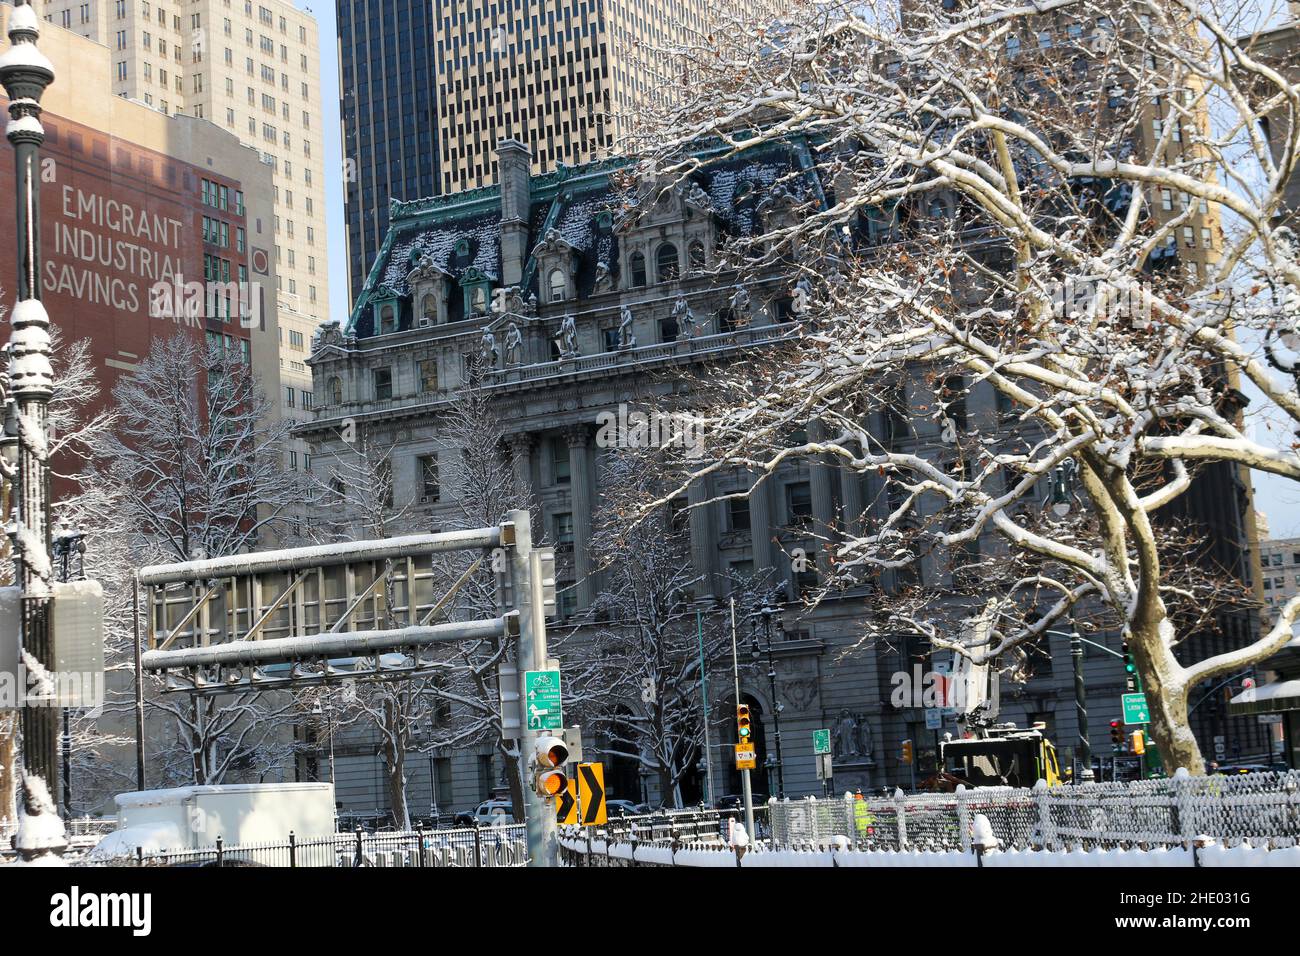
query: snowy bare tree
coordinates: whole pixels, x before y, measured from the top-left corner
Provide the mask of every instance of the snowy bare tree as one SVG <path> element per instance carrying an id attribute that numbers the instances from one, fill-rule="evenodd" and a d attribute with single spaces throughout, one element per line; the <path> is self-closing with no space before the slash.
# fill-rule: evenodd
<path id="1" fill-rule="evenodd" d="M 305 490 L 299 478 L 283 469 L 283 446 L 290 424 L 277 418 L 254 373 L 239 352 L 180 334 L 167 339 L 155 338 L 147 356 L 114 390 L 118 426 L 94 445 L 95 469 L 82 485 L 111 490 L 117 506 L 106 513 L 119 521 L 109 547 L 125 547 L 128 567 L 233 555 L 256 546 L 262 535 L 280 527 Z M 207 784 L 264 776 L 272 766 L 282 767 L 291 753 L 280 718 L 291 712 L 293 700 L 278 694 L 243 694 L 190 699 L 161 693 L 161 683 L 152 679 L 147 686 L 149 715 L 164 718 L 171 734 L 164 734 L 156 749 L 165 782 Z M 129 600 L 129 590 L 122 581 L 115 600 Z M 120 649 L 124 656 L 131 648 L 125 641 Z"/>
<path id="2" fill-rule="evenodd" d="M 1170 560 L 1168 512 L 1177 510 L 1200 465 L 1214 464 L 1300 479 L 1300 446 L 1291 435 L 1256 437 L 1241 414 L 1240 383 L 1249 382 L 1270 412 L 1299 425 L 1300 246 L 1282 196 L 1300 156 L 1300 85 L 1253 49 L 1254 6 L 1226 0 L 1055 0 L 1045 3 L 921 0 L 909 2 L 799 4 L 768 30 L 731 31 L 683 52 L 694 94 L 664 116 L 641 181 L 667 189 L 702 173 L 701 141 L 720 145 L 708 159 L 786 145 L 794 159 L 755 212 L 751 234 L 732 236 L 720 260 L 755 281 L 780 282 L 795 299 L 802 333 L 776 363 L 733 368 L 718 384 L 704 424 L 710 455 L 690 478 L 741 465 L 768 475 L 788 460 L 821 454 L 863 474 L 880 494 L 829 540 L 835 578 L 879 572 L 907 583 L 935 573 L 934 558 L 981 551 L 1004 571 L 988 641 L 971 647 L 929 606 L 905 621 L 956 653 L 990 659 L 1035 642 L 1076 608 L 1099 607 L 1130 641 L 1152 709 L 1152 731 L 1166 764 L 1200 773 L 1204 767 L 1188 722 L 1188 691 L 1267 657 L 1290 639 L 1300 598 L 1273 609 L 1263 636 L 1231 651 L 1194 658 L 1174 608 L 1198 600 L 1180 585 L 1186 566 Z M 1066 504 L 1074 489 L 1088 505 L 1059 516 L 1043 502 Z M 1263 112 L 1272 117 L 1272 149 L 1257 120 Z"/>
<path id="3" fill-rule="evenodd" d="M 731 638 L 725 605 L 697 600 L 703 580 L 691 563 L 686 508 L 664 505 L 637 520 L 637 504 L 656 497 L 665 487 L 664 462 L 655 450 L 614 449 L 602 456 L 601 499 L 592 540 L 593 565 L 600 570 L 603 586 L 587 616 L 581 620 L 582 634 L 568 639 L 566 661 L 566 706 L 582 716 L 584 728 L 597 736 L 601 753 L 630 758 L 656 777 L 664 803 L 682 806 L 681 780 L 693 773 L 704 752 L 702 685 L 721 658 L 730 659 Z M 742 619 L 751 612 L 759 595 L 752 581 L 742 581 L 733 589 Z M 718 670 L 729 678 L 729 667 Z"/>
<path id="4" fill-rule="evenodd" d="M 442 414 L 439 431 L 439 464 L 435 472 L 419 475 L 421 487 L 410 497 L 395 488 L 392 467 L 393 447 L 358 428 L 349 452 L 322 464 L 328 476 L 317 497 L 323 506 L 321 528 L 336 524 L 336 535 L 375 537 L 430 530 L 416 500 L 431 490 L 450 506 L 438 516 L 440 531 L 498 525 L 511 509 L 528 506 L 528 492 L 518 488 L 506 454 L 503 426 L 483 393 L 467 387 Z M 523 814 L 522 781 L 517 744 L 503 735 L 500 718 L 497 667 L 508 658 L 508 643 L 500 641 L 477 641 L 434 650 L 432 672 L 400 682 L 360 683 L 339 710 L 338 728 L 364 726 L 376 731 L 388 777 L 389 797 L 396 824 L 410 825 L 406 764 L 412 754 L 490 742 L 501 758 L 517 815 Z M 496 567 L 490 559 L 466 565 L 463 555 L 438 555 L 432 561 L 437 590 L 446 600 L 430 622 L 490 618 L 500 612 Z"/>

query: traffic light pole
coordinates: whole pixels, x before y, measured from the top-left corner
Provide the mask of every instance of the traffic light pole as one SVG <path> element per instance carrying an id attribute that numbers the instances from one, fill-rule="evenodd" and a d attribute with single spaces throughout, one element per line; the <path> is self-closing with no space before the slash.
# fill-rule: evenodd
<path id="1" fill-rule="evenodd" d="M 752 791 L 750 769 L 741 769 L 742 786 L 747 834 L 752 841 L 755 832 L 754 825 Z M 731 624 L 731 631 L 733 650 L 733 674 L 736 702 L 737 707 L 741 705 L 740 689 L 738 671 L 738 661 L 736 627 L 735 601 L 733 597 L 730 602 Z"/>
<path id="2" fill-rule="evenodd" d="M 509 512 L 507 519 L 513 527 L 513 545 L 510 552 L 512 592 L 518 614 L 519 632 L 516 646 L 521 712 L 519 744 L 526 826 L 530 867 L 553 867 L 558 865 L 558 834 L 555 808 L 551 800 L 539 794 L 528 778 L 539 734 L 528 727 L 526 675 L 528 671 L 545 669 L 548 656 L 540 556 L 532 547 L 530 512 L 522 509 Z"/>

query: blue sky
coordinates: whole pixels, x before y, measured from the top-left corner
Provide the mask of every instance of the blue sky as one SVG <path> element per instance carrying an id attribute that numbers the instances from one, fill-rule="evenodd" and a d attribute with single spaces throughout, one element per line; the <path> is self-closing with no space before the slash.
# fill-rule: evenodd
<path id="1" fill-rule="evenodd" d="M 295 0 L 294 6 L 314 14 L 319 24 L 322 116 L 325 184 L 326 224 L 330 286 L 329 302 L 330 318 L 342 321 L 349 311 L 347 281 L 348 275 L 342 180 L 342 158 L 339 104 L 336 10 L 332 0 L 322 0 L 312 3 Z"/>

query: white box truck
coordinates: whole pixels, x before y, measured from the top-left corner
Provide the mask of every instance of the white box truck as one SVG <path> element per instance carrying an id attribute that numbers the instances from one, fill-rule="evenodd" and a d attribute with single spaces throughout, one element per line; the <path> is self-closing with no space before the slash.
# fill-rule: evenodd
<path id="1" fill-rule="evenodd" d="M 336 828 L 334 789 L 330 783 L 276 783 L 186 787 L 117 794 L 118 827 L 91 851 L 90 858 L 99 862 L 135 855 L 141 847 L 146 855 L 169 850 L 194 850 L 214 847 L 219 836 L 233 859 L 243 858 L 234 848 L 254 844 L 287 844 L 291 831 L 299 844 L 333 839 Z M 302 847 L 297 856 L 298 866 L 333 866 L 334 848 L 326 845 Z M 287 866 L 287 852 L 282 859 Z"/>

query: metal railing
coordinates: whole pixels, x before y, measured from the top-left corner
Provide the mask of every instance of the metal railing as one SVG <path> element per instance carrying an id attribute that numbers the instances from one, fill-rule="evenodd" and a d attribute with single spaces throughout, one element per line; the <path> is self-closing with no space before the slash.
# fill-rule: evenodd
<path id="1" fill-rule="evenodd" d="M 93 865 L 124 866 L 240 867 L 389 868 L 434 867 L 525 867 L 528 855 L 525 827 L 517 823 L 504 826 L 443 830 L 420 830 L 400 832 L 367 832 L 337 833 L 326 837 L 299 839 L 292 831 L 284 842 L 228 845 L 220 838 L 211 846 L 147 852 L 139 847 L 133 856 L 82 861 Z"/>

